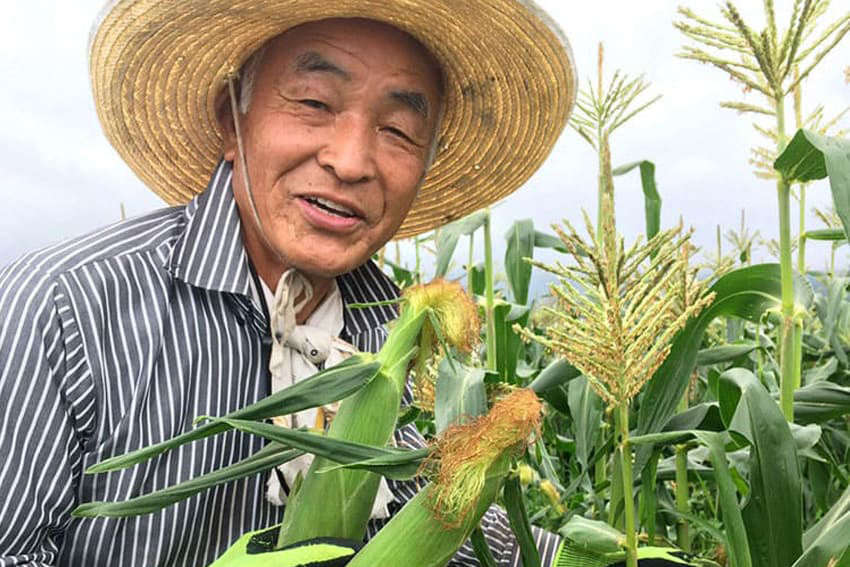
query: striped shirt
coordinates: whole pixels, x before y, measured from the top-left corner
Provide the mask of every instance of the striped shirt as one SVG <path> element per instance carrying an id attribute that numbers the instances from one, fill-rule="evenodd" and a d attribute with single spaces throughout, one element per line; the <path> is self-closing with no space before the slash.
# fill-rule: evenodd
<path id="1" fill-rule="evenodd" d="M 186 206 L 161 210 L 28 255 L 0 271 L 0 559 L 0 567 L 16 565 L 59 565 L 66 567 L 102 565 L 202 567 L 209 564 L 245 532 L 279 523 L 283 511 L 264 499 L 265 475 L 257 475 L 215 487 L 156 513 L 130 518 L 71 518 L 70 511 L 84 501 L 121 501 L 216 470 L 250 456 L 265 445 L 262 439 L 234 431 L 185 445 L 132 468 L 89 476 L 81 472 L 101 460 L 167 439 L 191 428 L 196 415 L 224 415 L 270 394 L 268 321 L 254 291 L 250 265 L 241 240 L 239 219 L 230 184 L 230 164 L 222 161 L 206 190 Z M 375 352 L 386 338 L 386 323 L 397 315 L 389 305 L 349 310 L 349 303 L 381 301 L 397 297 L 397 287 L 371 262 L 337 278 L 345 305 L 343 338 L 361 350 Z M 519 564 L 515 541 L 503 512 L 494 506 L 485 516 L 481 526 L 500 566 Z M 535 531 L 545 566 L 551 563 L 559 538 L 541 531 Z M 395 432 L 397 445 L 422 447 L 423 440 L 412 424 Z M 396 497 L 395 511 L 417 491 L 417 481 L 389 484 Z M 453 560 L 453 566 L 478 565 L 468 543 Z M 369 535 L 381 527 L 373 522 Z"/>

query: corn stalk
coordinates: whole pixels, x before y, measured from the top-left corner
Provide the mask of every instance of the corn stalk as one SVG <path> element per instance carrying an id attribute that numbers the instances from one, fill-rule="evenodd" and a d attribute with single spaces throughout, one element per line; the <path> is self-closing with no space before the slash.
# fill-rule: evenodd
<path id="1" fill-rule="evenodd" d="M 616 70 L 606 88 L 604 80 L 604 48 L 600 42 L 598 52 L 596 88 L 589 79 L 586 88 L 580 90 L 575 111 L 570 121 L 571 126 L 597 153 L 599 166 L 598 170 L 597 241 L 609 259 L 616 254 L 617 240 L 615 209 L 615 199 L 610 144 L 610 137 L 616 130 L 659 99 L 660 95 L 645 101 L 637 102 L 648 87 L 642 76 L 632 79 Z M 622 446 L 616 448 L 614 456 L 611 506 L 609 512 L 609 523 L 616 525 L 616 510 L 620 495 L 624 495 L 628 513 L 629 509 L 628 495 L 631 484 L 621 485 L 619 480 L 627 478 L 623 466 Z M 615 430 L 622 431 L 621 411 L 612 411 Z M 597 476 L 604 474 L 601 461 L 597 468 Z M 628 420 L 624 426 L 628 430 Z"/>

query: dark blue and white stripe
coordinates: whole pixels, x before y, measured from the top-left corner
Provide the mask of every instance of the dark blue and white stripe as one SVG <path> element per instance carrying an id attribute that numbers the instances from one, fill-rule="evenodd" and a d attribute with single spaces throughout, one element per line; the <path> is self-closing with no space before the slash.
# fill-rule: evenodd
<path id="1" fill-rule="evenodd" d="M 154 514 L 133 518 L 75 519 L 69 513 L 79 502 L 125 500 L 239 461 L 262 448 L 262 440 L 234 432 L 193 443 L 132 468 L 101 475 L 82 475 L 83 470 L 97 461 L 166 439 L 191 428 L 196 415 L 223 415 L 269 394 L 266 314 L 254 298 L 250 268 L 242 246 L 238 213 L 230 191 L 230 166 L 225 162 L 217 169 L 207 190 L 187 206 L 162 210 L 26 256 L 0 272 L 0 486 L 0 565 L 60 565 L 64 567 L 118 564 L 125 566 L 206 566 L 244 532 L 278 523 L 282 510 L 265 502 L 263 475 L 219 486 Z M 376 351 L 386 338 L 385 324 L 396 316 L 392 306 L 379 306 L 363 309 L 345 309 L 345 338 L 361 350 Z M 397 289 L 371 262 L 337 279 L 346 304 L 395 298 Z M 519 558 L 503 513 L 494 507 L 487 516 L 485 534 L 502 566 L 516 564 Z M 397 431 L 396 442 L 404 446 L 421 446 L 424 441 L 413 426 Z M 415 494 L 415 483 L 391 483 L 401 503 Z M 557 538 L 539 531 L 541 551 L 555 547 Z M 455 558 L 456 565 L 478 565 L 466 548 Z"/>

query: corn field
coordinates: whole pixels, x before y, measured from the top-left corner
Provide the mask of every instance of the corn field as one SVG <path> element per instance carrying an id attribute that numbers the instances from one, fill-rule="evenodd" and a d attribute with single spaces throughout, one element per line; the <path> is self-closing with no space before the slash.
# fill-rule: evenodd
<path id="1" fill-rule="evenodd" d="M 601 45 L 596 73 L 581 90 L 570 126 L 598 154 L 598 177 L 588 181 L 587 203 L 596 205 L 596 218 L 578 212 L 556 227 L 539 227 L 531 219 L 517 220 L 507 234 L 503 265 L 495 262 L 489 211 L 481 211 L 412 242 L 417 258 L 413 265 L 388 247 L 376 259 L 405 292 L 387 344 L 377 355 L 363 353 L 229 416 L 206 416 L 200 426 L 169 441 L 95 465 L 90 474 L 131 466 L 181 444 L 236 428 L 271 441 L 259 454 L 232 467 L 127 502 L 82 504 L 75 513 L 82 516 L 147 514 L 219 483 L 265 471 L 306 452 L 318 455 L 287 508 L 282 527 L 272 530 L 273 549 L 324 536 L 361 540 L 381 475 L 398 480 L 422 475 L 429 483 L 374 539 L 352 554 L 351 565 L 441 565 L 471 536 L 481 565 L 494 565 L 476 525 L 491 503 L 506 508 L 526 567 L 541 564 L 528 530 L 531 523 L 564 537 L 564 565 L 635 565 L 673 549 L 686 551 L 691 565 L 790 567 L 850 566 L 850 274 L 846 265 L 818 272 L 807 268 L 805 251 L 814 241 L 841 250 L 850 235 L 850 139 L 846 138 L 847 109 L 804 109 L 802 87 L 828 51 L 848 48 L 850 13 L 833 22 L 820 22 L 826 1 L 800 0 L 782 17 L 764 0 L 766 28 L 757 31 L 744 21 L 732 1 L 722 5 L 722 20 L 713 21 L 682 7 L 675 25 L 683 37 L 682 57 L 707 65 L 705 73 L 732 80 L 761 97 L 761 102 L 717 101 L 726 108 L 753 117 L 765 143 L 750 154 L 755 173 L 776 188 L 778 242 L 768 243 L 742 225 L 724 235 L 730 252 L 707 258 L 693 246 L 686 219 L 675 226 L 661 226 L 661 198 L 655 180 L 664 176 L 649 159 L 617 166 L 615 130 L 640 127 L 640 111 L 662 102 L 645 80 L 619 71 L 606 75 Z M 645 237 L 627 243 L 618 233 L 614 210 L 618 177 L 639 174 L 645 197 Z M 267 419 L 342 400 L 327 435 L 271 425 Z M 387 446 L 396 426 L 413 421 L 431 443 L 419 452 Z M 806 191 L 831 191 L 834 210 L 818 212 L 823 226 L 805 227 Z M 552 281 L 548 293 L 531 298 L 531 280 L 535 271 Z M 779 263 L 753 263 L 755 248 L 774 248 Z M 407 380 L 413 383 L 415 402 L 398 410 Z M 433 270 L 423 270 L 420 255 L 433 254 Z M 543 248 L 554 263 L 534 260 Z M 224 557 L 215 565 L 237 565 Z"/>

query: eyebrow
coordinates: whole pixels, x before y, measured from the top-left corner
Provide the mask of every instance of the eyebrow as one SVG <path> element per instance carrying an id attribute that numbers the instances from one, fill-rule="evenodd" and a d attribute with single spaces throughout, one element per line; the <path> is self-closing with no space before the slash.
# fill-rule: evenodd
<path id="1" fill-rule="evenodd" d="M 426 97 L 421 93 L 414 91 L 401 90 L 399 91 L 392 91 L 389 96 L 396 101 L 409 108 L 424 118 L 427 118 L 429 113 L 429 106 Z"/>
<path id="2" fill-rule="evenodd" d="M 295 59 L 295 71 L 300 73 L 323 72 L 334 74 L 346 80 L 350 80 L 350 74 L 346 71 L 317 52 L 309 51 L 298 55 Z M 429 116 L 429 107 L 427 99 L 424 94 L 416 91 L 402 90 L 395 90 L 389 93 L 390 98 L 415 112 L 425 118 Z"/>
<path id="3" fill-rule="evenodd" d="M 350 79 L 350 74 L 335 64 L 329 61 L 317 52 L 309 51 L 297 56 L 295 60 L 295 70 L 300 73 L 305 72 L 327 72 L 338 76 L 346 80 Z"/>

